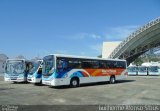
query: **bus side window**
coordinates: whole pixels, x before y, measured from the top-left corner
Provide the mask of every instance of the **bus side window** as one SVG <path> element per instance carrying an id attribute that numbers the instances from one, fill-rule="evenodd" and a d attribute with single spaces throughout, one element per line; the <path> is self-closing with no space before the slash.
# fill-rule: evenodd
<path id="1" fill-rule="evenodd" d="M 39 68 L 38 73 L 38 74 L 42 74 L 42 68 Z"/>
<path id="2" fill-rule="evenodd" d="M 100 65 L 99 68 L 107 68 L 106 63 L 102 61 L 100 61 Z"/>
<path id="3" fill-rule="evenodd" d="M 126 66 L 124 61 L 119 61 L 118 64 L 118 68 L 126 68 Z"/>
<path id="4" fill-rule="evenodd" d="M 106 68 L 113 68 L 113 62 L 111 61 L 107 61 L 106 64 Z"/>
<path id="5" fill-rule="evenodd" d="M 72 69 L 77 68 L 81 68 L 81 61 L 79 60 L 74 59 L 70 59 L 68 62 L 68 67 Z"/>
<path id="6" fill-rule="evenodd" d="M 60 71 L 61 72 L 67 69 L 68 68 L 68 64 L 67 61 L 63 60 L 59 60 L 57 61 L 57 65 L 58 73 Z"/>
<path id="7" fill-rule="evenodd" d="M 99 61 L 92 61 L 92 67 L 95 69 L 100 68 L 100 66 Z"/>

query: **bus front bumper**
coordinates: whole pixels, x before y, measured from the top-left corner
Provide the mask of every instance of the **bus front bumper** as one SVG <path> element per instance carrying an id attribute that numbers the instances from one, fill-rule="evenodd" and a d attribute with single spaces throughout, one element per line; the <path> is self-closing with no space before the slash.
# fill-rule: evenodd
<path id="1" fill-rule="evenodd" d="M 31 83 L 40 83 L 41 79 L 42 78 L 37 78 L 33 77 L 31 78 L 27 78 L 27 81 Z"/>
<path id="2" fill-rule="evenodd" d="M 51 85 L 51 81 L 46 81 L 42 80 L 42 84 L 47 85 Z"/>
<path id="3" fill-rule="evenodd" d="M 70 78 L 62 78 L 64 79 L 60 78 L 62 79 L 53 79 L 50 81 L 42 80 L 42 84 L 54 86 L 56 86 L 69 85 L 70 83 Z"/>
<path id="4" fill-rule="evenodd" d="M 25 80 L 25 78 L 5 78 L 3 79 L 7 82 L 24 82 Z"/>

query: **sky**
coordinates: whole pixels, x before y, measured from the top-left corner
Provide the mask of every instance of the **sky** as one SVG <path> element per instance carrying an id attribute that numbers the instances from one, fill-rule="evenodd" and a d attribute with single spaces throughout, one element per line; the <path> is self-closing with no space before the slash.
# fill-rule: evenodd
<path id="1" fill-rule="evenodd" d="M 152 20 L 160 16 L 160 0 L 0 0 L 0 52 L 5 54 L 11 58 L 13 58 L 19 55 L 22 55 L 29 59 L 36 57 L 43 57 L 49 54 L 55 54 L 53 53 L 85 56 L 90 56 L 95 57 L 102 54 L 102 46 L 103 42 L 110 41 L 121 41 L 123 40 L 138 28 L 142 26 Z"/>

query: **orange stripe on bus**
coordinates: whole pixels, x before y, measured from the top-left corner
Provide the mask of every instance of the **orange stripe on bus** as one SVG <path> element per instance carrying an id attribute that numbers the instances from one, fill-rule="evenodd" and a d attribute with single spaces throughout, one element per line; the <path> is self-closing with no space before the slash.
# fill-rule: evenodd
<path id="1" fill-rule="evenodd" d="M 121 75 L 121 73 L 126 69 L 84 69 L 92 76 L 104 76 L 117 75 Z"/>
<path id="2" fill-rule="evenodd" d="M 85 76 L 83 77 L 88 77 L 89 76 L 86 72 L 82 72 L 82 74 Z"/>

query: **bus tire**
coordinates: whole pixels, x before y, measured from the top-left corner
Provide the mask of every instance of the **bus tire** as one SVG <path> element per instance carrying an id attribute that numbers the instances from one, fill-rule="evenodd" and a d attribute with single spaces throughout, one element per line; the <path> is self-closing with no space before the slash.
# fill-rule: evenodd
<path id="1" fill-rule="evenodd" d="M 75 77 L 71 79 L 70 83 L 70 87 L 74 88 L 79 87 L 79 78 L 77 77 Z"/>
<path id="2" fill-rule="evenodd" d="M 110 79 L 110 84 L 114 84 L 116 81 L 115 76 L 111 76 Z"/>
<path id="3" fill-rule="evenodd" d="M 16 84 L 18 82 L 15 81 L 12 83 Z"/>
<path id="4" fill-rule="evenodd" d="M 39 84 L 42 85 L 42 81 L 41 79 Z"/>

